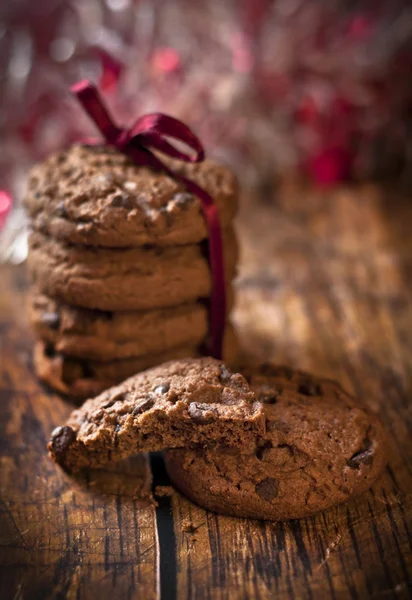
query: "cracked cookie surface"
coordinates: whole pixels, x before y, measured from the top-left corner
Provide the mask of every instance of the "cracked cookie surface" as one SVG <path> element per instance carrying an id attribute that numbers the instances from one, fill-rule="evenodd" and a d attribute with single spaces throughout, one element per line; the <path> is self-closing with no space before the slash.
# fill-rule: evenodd
<path id="1" fill-rule="evenodd" d="M 262 405 L 251 391 L 243 376 L 232 372 L 220 361 L 210 358 L 201 358 L 169 362 L 139 374 L 87 402 L 70 416 L 67 422 L 53 432 L 48 447 L 52 459 L 68 471 L 75 471 L 84 467 L 98 467 L 113 461 L 120 460 L 141 451 L 153 451 L 190 445 L 223 444 L 238 448 L 250 445 L 256 437 L 264 432 L 265 423 Z"/>
<path id="2" fill-rule="evenodd" d="M 138 166 L 127 156 L 108 146 L 75 145 L 70 148 L 52 155 L 45 162 L 34 167 L 30 172 L 25 204 L 34 228 L 53 238 L 77 244 L 113 247 L 135 247 L 150 244 L 159 246 L 193 244 L 200 242 L 208 237 L 200 201 L 197 197 L 185 190 L 184 186 L 167 175 L 142 166 Z M 218 208 L 222 228 L 227 228 L 235 216 L 237 208 L 237 183 L 234 174 L 227 168 L 208 160 L 201 163 L 190 164 L 161 157 L 174 171 L 191 179 L 207 190 L 214 199 Z"/>
<path id="3" fill-rule="evenodd" d="M 165 453 L 166 465 L 172 482 L 186 495 L 200 505 L 215 512 L 237 516 L 273 520 L 281 520 L 305 517 L 347 500 L 367 490 L 383 470 L 386 460 L 385 448 L 386 436 L 379 419 L 365 411 L 335 382 L 281 366 L 264 365 L 255 369 L 242 371 L 257 399 L 265 405 L 266 433 L 240 452 L 227 448 L 216 450 L 212 448 L 172 449 Z"/>

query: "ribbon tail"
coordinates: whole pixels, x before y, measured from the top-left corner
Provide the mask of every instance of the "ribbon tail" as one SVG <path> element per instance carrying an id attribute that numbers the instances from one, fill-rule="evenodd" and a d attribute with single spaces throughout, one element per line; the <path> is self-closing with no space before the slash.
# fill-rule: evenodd
<path id="1" fill-rule="evenodd" d="M 226 318 L 226 289 L 225 276 L 224 253 L 222 235 L 220 223 L 216 205 L 210 205 L 205 211 L 208 215 L 206 218 L 209 236 L 209 258 L 213 280 L 212 284 L 211 305 L 211 355 L 219 359 L 223 359 L 223 347 Z"/>
<path id="2" fill-rule="evenodd" d="M 219 216 L 217 207 L 212 197 L 202 188 L 194 182 L 179 174 L 174 173 L 151 152 L 130 144 L 128 148 L 128 154 L 139 164 L 146 164 L 151 167 L 159 169 L 167 173 L 173 178 L 182 182 L 189 191 L 199 197 L 208 233 L 208 244 L 209 260 L 212 278 L 212 289 L 210 303 L 210 343 L 209 354 L 215 358 L 222 359 L 227 306 L 224 254 L 223 242 Z"/>
<path id="3" fill-rule="evenodd" d="M 210 311 L 210 354 L 215 358 L 222 359 L 223 355 L 223 346 L 227 307 L 224 253 L 222 233 L 217 206 L 211 196 L 202 188 L 195 183 L 182 176 L 174 174 L 174 177 L 178 179 L 184 184 L 188 190 L 198 196 L 201 201 L 203 213 L 205 218 L 209 239 L 208 243 L 209 259 L 212 276 L 212 289 Z"/>
<path id="4" fill-rule="evenodd" d="M 116 126 L 112 120 L 108 110 L 96 86 L 91 83 L 87 80 L 82 80 L 73 85 L 71 89 L 88 114 L 102 133 L 109 144 L 114 144 L 121 133 L 121 129 Z"/>

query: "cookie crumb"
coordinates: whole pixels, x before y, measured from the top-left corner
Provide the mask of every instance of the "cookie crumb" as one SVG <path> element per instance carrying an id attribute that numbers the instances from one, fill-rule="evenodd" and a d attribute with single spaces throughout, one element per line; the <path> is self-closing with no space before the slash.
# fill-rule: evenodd
<path id="1" fill-rule="evenodd" d="M 174 493 L 174 489 L 170 486 L 156 486 L 155 491 L 155 496 L 160 497 L 172 497 Z"/>
<path id="2" fill-rule="evenodd" d="M 191 519 L 187 519 L 189 518 L 184 518 L 181 522 L 181 528 L 183 532 L 191 535 L 192 536 L 198 530 L 200 526 L 195 526 Z"/>

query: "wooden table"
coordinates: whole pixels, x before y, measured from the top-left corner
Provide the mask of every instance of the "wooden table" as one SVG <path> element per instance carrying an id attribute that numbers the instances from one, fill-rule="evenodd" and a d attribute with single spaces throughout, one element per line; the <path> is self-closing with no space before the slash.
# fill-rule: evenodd
<path id="1" fill-rule="evenodd" d="M 371 186 L 354 189 L 341 189 L 321 194 L 287 185 L 276 198 L 265 203 L 245 201 L 239 222 L 243 251 L 236 322 L 247 349 L 263 357 L 337 378 L 372 409 L 379 411 L 390 433 L 389 464 L 382 479 L 360 499 L 305 520 L 278 524 L 223 517 L 208 513 L 177 494 L 159 498 L 159 508 L 139 499 L 140 491 L 150 483 L 151 467 L 146 456 L 140 456 L 106 471 L 89 473 L 81 479 L 72 480 L 47 459 L 45 445 L 50 433 L 67 416 L 71 407 L 57 396 L 45 391 L 33 377 L 30 352 L 32 342 L 25 320 L 23 304 L 26 283 L 23 268 L 2 267 L 0 306 L 1 342 L 0 394 L 1 425 L 0 600 L 93 599 L 99 600 L 172 598 L 193 599 L 407 598 L 412 590 L 412 424 L 410 400 L 412 381 L 412 201 L 398 193 L 379 191 Z M 153 458 L 155 486 L 168 484 L 157 457 Z"/>

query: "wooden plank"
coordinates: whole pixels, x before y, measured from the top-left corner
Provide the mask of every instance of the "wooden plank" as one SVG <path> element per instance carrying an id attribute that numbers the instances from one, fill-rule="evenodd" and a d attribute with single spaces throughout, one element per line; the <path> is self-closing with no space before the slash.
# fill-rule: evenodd
<path id="1" fill-rule="evenodd" d="M 412 579 L 412 464 L 410 399 L 412 376 L 412 240 L 409 234 L 412 223 L 412 201 L 399 195 L 383 195 L 373 188 L 343 189 L 321 194 L 288 186 L 273 203 L 246 202 L 240 220 L 243 254 L 236 320 L 242 340 L 254 355 L 311 370 L 321 375 L 336 377 L 372 408 L 380 412 L 390 432 L 389 467 L 371 491 L 359 499 L 306 520 L 277 524 L 215 516 L 174 493 L 172 500 L 176 544 L 177 598 L 237 600 L 241 598 L 408 598 Z M 31 341 L 24 315 L 25 270 L 2 267 L 0 302 L 0 409 L 1 413 L 0 452 L 0 599 L 9 599 L 94 598 L 159 598 L 159 581 L 163 581 L 162 600 L 172 597 L 174 560 L 165 536 L 170 530 L 170 523 L 158 533 L 164 549 L 160 561 L 155 511 L 151 503 L 138 501 L 139 491 L 151 484 L 145 456 L 74 481 L 48 461 L 44 446 L 51 430 L 64 420 L 71 407 L 55 395 L 46 393 L 33 376 L 30 357 Z M 163 578 L 157 577 L 159 564 L 167 565 L 169 560 L 172 566 Z M 166 501 L 159 521 L 164 525 L 168 517 Z"/>
<path id="2" fill-rule="evenodd" d="M 411 277 L 412 238 L 408 233 L 412 226 L 412 202 L 399 196 L 384 197 L 375 188 L 345 189 L 317 195 L 290 187 L 272 204 L 245 205 L 240 221 L 243 256 L 236 321 L 246 347 L 262 359 L 282 362 L 337 379 L 354 392 L 371 408 L 379 411 L 390 433 L 389 465 L 382 479 L 363 497 L 309 519 L 278 524 L 229 518 L 208 513 L 175 493 L 173 501 L 177 545 L 179 597 L 201 599 L 268 598 L 408 598 L 411 590 L 412 574 L 412 424 L 410 398 L 412 375 L 412 300 Z"/>
<path id="3" fill-rule="evenodd" d="M 0 517 L 0 599 L 5 600 L 44 600 L 48 598 L 87 599 L 137 598 L 158 599 L 158 547 L 155 510 L 151 502 L 140 500 L 141 492 L 150 491 L 151 476 L 146 455 L 142 455 L 109 470 L 92 472 L 75 480 L 67 476 L 48 459 L 45 447 L 51 431 L 65 420 L 72 407 L 55 395 L 46 393 L 33 376 L 30 366 L 30 340 L 24 320 L 23 302 L 18 283 L 24 288 L 24 275 L 23 271 L 2 267 L 1 324 L 0 434 L 1 444 L 0 484 L 1 488 Z"/>

